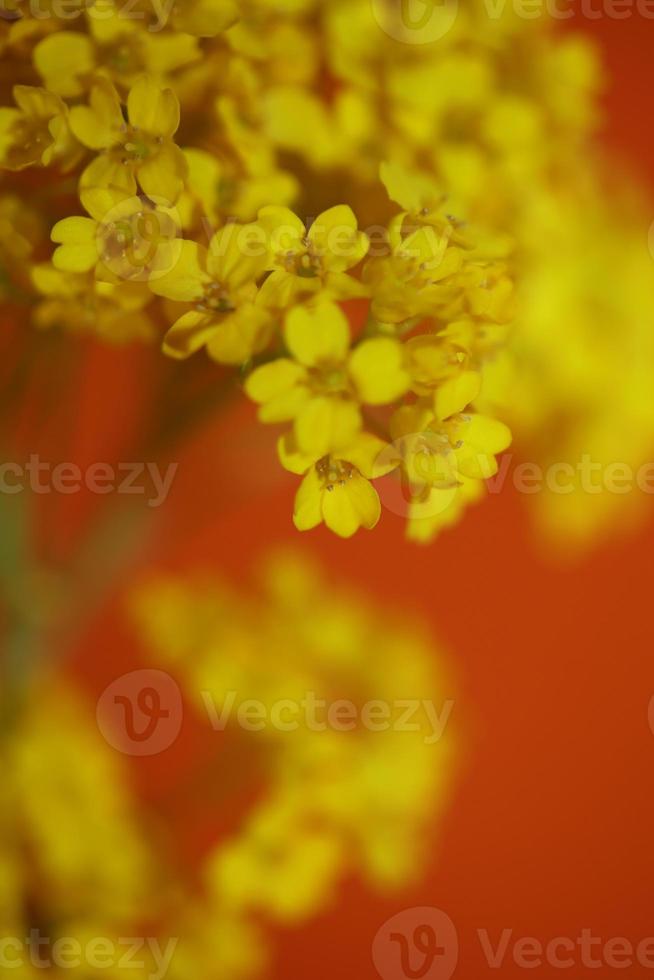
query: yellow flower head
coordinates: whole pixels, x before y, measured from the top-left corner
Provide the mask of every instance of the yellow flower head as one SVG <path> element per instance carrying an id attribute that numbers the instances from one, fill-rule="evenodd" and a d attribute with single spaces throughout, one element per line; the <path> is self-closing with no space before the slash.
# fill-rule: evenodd
<path id="1" fill-rule="evenodd" d="M 63 98 L 75 98 L 85 94 L 100 75 L 108 78 L 123 91 L 130 88 L 143 73 L 148 73 L 161 82 L 179 69 L 196 61 L 201 55 L 198 40 L 184 33 L 155 32 L 148 28 L 145 18 L 129 17 L 124 14 L 120 0 L 103 0 L 101 8 L 87 10 L 88 33 L 69 30 L 56 31 L 39 41 L 34 50 L 33 62 L 47 89 Z"/>
<path id="2" fill-rule="evenodd" d="M 75 216 L 63 219 L 54 226 L 50 238 L 59 245 L 52 257 L 53 265 L 63 272 L 83 273 L 95 269 L 97 277 L 106 281 L 133 280 L 148 281 L 166 274 L 178 262 L 181 249 L 179 221 L 175 211 L 144 196 L 124 197 L 116 202 L 115 195 L 102 189 L 86 191 L 85 201 L 91 217 Z"/>
<path id="3" fill-rule="evenodd" d="M 410 379 L 405 367 L 402 345 L 393 337 L 377 337 L 364 340 L 351 350 L 348 317 L 332 302 L 322 302 L 313 308 L 295 307 L 287 316 L 284 331 L 285 342 L 292 358 L 280 358 L 256 368 L 246 381 L 246 393 L 261 406 L 259 416 L 263 422 L 275 423 L 293 420 L 295 437 L 299 448 L 304 453 L 322 455 L 350 446 L 362 428 L 360 404 L 383 405 L 395 401 L 408 390 Z"/>
<path id="4" fill-rule="evenodd" d="M 345 299 L 366 294 L 360 282 L 345 273 L 358 264 L 367 252 L 369 243 L 366 235 L 358 230 L 357 220 L 351 208 L 343 205 L 334 207 L 320 214 L 307 230 L 303 221 L 287 208 L 272 206 L 261 209 L 257 220 L 269 244 L 271 274 L 263 287 L 263 298 L 266 303 L 284 309 L 300 298 L 322 292 L 335 299 Z"/>
<path id="5" fill-rule="evenodd" d="M 170 270 L 163 275 L 150 280 L 150 287 L 157 296 L 193 305 L 175 323 L 167 333 L 164 342 L 164 351 L 172 357 L 185 358 L 206 345 L 209 356 L 222 363 L 234 364 L 246 361 L 265 346 L 270 336 L 270 316 L 264 307 L 257 303 L 258 295 L 257 281 L 261 276 L 267 263 L 267 252 L 256 226 L 229 224 L 214 235 L 208 249 L 189 241 L 178 243 L 179 252 Z"/>
<path id="6" fill-rule="evenodd" d="M 377 320 L 389 323 L 401 323 L 413 317 L 448 316 L 461 296 L 462 290 L 459 274 L 463 266 L 465 253 L 462 248 L 451 245 L 450 234 L 427 224 L 416 228 L 405 237 L 395 234 L 390 256 L 370 259 L 364 269 L 364 280 L 370 287 L 372 294 L 372 313 Z"/>
<path id="7" fill-rule="evenodd" d="M 286 469 L 304 477 L 296 495 L 293 519 L 297 529 L 303 531 L 312 529 L 324 522 L 329 529 L 342 538 L 349 538 L 361 527 L 372 530 L 381 516 L 381 506 L 377 492 L 370 481 L 386 474 L 398 465 L 396 460 L 384 458 L 385 442 L 369 433 L 359 433 L 350 446 L 334 454 L 325 455 L 319 458 L 301 452 L 291 437 L 281 438 L 278 446 L 281 463 Z"/>
<path id="8" fill-rule="evenodd" d="M 17 108 L 0 107 L 0 165 L 9 170 L 20 170 L 33 165 L 48 166 L 56 162 L 73 162 L 75 150 L 68 126 L 68 111 L 64 102 L 58 97 L 45 89 L 16 84 L 13 93 Z"/>
<path id="9" fill-rule="evenodd" d="M 183 154 L 173 141 L 180 119 L 180 105 L 171 89 L 161 89 L 151 77 L 144 75 L 131 87 L 127 100 L 127 120 L 124 116 L 118 92 L 108 80 L 99 78 L 92 87 L 88 106 L 74 106 L 70 112 L 71 130 L 83 145 L 100 153 L 83 172 L 80 185 L 83 192 L 96 188 L 122 188 L 129 195 L 136 195 L 136 181 L 147 195 L 170 205 L 175 203 L 183 188 L 188 167 Z"/>

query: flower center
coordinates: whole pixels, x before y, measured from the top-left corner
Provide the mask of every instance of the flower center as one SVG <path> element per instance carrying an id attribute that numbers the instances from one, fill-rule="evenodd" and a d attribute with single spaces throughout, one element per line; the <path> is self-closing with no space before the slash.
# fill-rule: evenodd
<path id="1" fill-rule="evenodd" d="M 315 254 L 306 239 L 303 243 L 306 250 L 298 251 L 290 249 L 280 255 L 279 260 L 283 268 L 290 274 L 303 278 L 314 278 L 320 275 L 322 268 L 320 257 Z"/>
<path id="2" fill-rule="evenodd" d="M 127 126 L 126 123 L 122 129 L 123 133 L 122 142 L 122 150 L 124 154 L 123 161 L 124 164 L 137 164 L 147 159 L 156 148 L 154 144 L 159 144 L 163 142 L 162 137 L 156 137 L 154 140 L 146 134 L 140 131 L 138 127 Z"/>
<path id="3" fill-rule="evenodd" d="M 203 312 L 212 312 L 222 314 L 226 314 L 234 311 L 235 307 L 225 286 L 217 281 L 213 281 L 205 287 L 203 298 L 196 305 L 197 310 Z"/>
<path id="4" fill-rule="evenodd" d="M 350 394 L 350 387 L 348 377 L 346 372 L 341 365 L 335 364 L 327 364 L 311 369 L 309 373 L 312 388 L 315 393 L 321 395 L 334 395 L 342 393 L 346 394 Z"/>
<path id="5" fill-rule="evenodd" d="M 345 461 L 335 459 L 330 456 L 325 456 L 316 463 L 316 470 L 323 483 L 324 487 L 328 492 L 332 492 L 338 486 L 343 486 L 357 474 L 356 468 L 351 464 Z"/>
<path id="6" fill-rule="evenodd" d="M 140 54 L 136 41 L 128 41 L 123 38 L 117 43 L 108 46 L 105 52 L 105 57 L 107 62 L 117 73 L 124 74 L 128 73 L 132 74 L 144 68 L 143 59 Z"/>

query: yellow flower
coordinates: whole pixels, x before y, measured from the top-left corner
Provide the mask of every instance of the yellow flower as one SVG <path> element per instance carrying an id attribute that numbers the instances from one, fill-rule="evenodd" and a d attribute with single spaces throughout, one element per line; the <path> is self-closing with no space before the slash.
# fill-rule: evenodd
<path id="1" fill-rule="evenodd" d="M 51 239 L 60 246 L 54 252 L 52 259 L 54 267 L 65 272 L 82 273 L 95 269 L 96 276 L 106 281 L 135 280 L 147 281 L 167 273 L 179 259 L 181 247 L 178 219 L 174 211 L 146 197 L 129 196 L 115 202 L 115 194 L 101 189 L 86 192 L 85 202 L 91 217 L 73 216 L 59 221 L 52 230 Z"/>
<path id="2" fill-rule="evenodd" d="M 382 163 L 380 167 L 380 177 L 390 199 L 404 210 L 393 219 L 389 231 L 389 237 L 392 245 L 399 245 L 402 238 L 422 225 L 433 227 L 451 243 L 460 247 L 469 248 L 473 244 L 461 230 L 462 226 L 451 214 L 444 211 L 447 205 L 451 211 L 452 205 L 434 179 L 419 172 L 406 169 L 395 161 Z"/>
<path id="3" fill-rule="evenodd" d="M 33 165 L 48 166 L 56 162 L 64 162 L 70 164 L 74 163 L 75 146 L 70 136 L 66 105 L 60 98 L 42 88 L 17 85 L 12 89 L 17 108 L 0 107 L 0 166 L 10 170 L 20 170 Z"/>
<path id="4" fill-rule="evenodd" d="M 228 28 L 237 20 L 239 13 L 239 5 L 233 0 L 175 0 L 172 10 L 171 23 L 173 30 L 186 33 L 200 37 L 214 37 Z"/>
<path id="5" fill-rule="evenodd" d="M 74 106 L 70 112 L 70 126 L 82 145 L 100 152 L 82 174 L 80 186 L 83 193 L 90 188 L 122 187 L 128 195 L 136 194 L 136 180 L 147 195 L 173 205 L 182 191 L 187 170 L 185 158 L 173 141 L 180 119 L 180 108 L 176 95 L 169 89 L 161 89 L 151 77 L 144 75 L 131 87 L 127 101 L 127 122 L 124 117 L 118 92 L 109 81 L 100 78 L 92 85 L 89 106 Z"/>
<path id="6" fill-rule="evenodd" d="M 324 522 L 328 528 L 342 538 L 349 538 L 361 527 L 372 530 L 378 522 L 382 512 L 379 497 L 370 480 L 383 476 L 398 465 L 398 460 L 383 457 L 386 445 L 382 440 L 368 433 L 360 433 L 349 447 L 335 454 L 318 457 L 300 452 L 293 439 L 286 436 L 281 438 L 278 445 L 280 460 L 288 471 L 305 476 L 296 495 L 293 519 L 297 529 L 303 531 L 312 529 Z"/>
<path id="7" fill-rule="evenodd" d="M 446 331 L 438 334 L 421 334 L 410 338 L 404 344 L 408 369 L 411 375 L 413 392 L 421 396 L 433 396 L 446 380 L 451 379 L 470 369 L 471 352 L 475 339 L 475 324 L 455 323 L 449 325 Z"/>
<path id="8" fill-rule="evenodd" d="M 461 298 L 462 288 L 458 275 L 462 268 L 465 254 L 462 248 L 451 245 L 449 233 L 425 224 L 415 229 L 406 237 L 395 234 L 390 257 L 370 258 L 364 269 L 364 281 L 370 286 L 372 293 L 371 311 L 374 317 L 381 322 L 400 323 L 414 317 L 440 316 L 445 319 L 456 308 L 455 304 Z"/>
<path id="9" fill-rule="evenodd" d="M 361 283 L 346 273 L 363 259 L 368 249 L 368 237 L 358 230 L 357 220 L 350 207 L 343 205 L 331 208 L 319 215 L 307 230 L 303 221 L 287 208 L 275 206 L 262 208 L 259 212 L 258 223 L 263 230 L 269 243 L 271 258 L 270 266 L 271 272 L 262 289 L 262 298 L 268 305 L 286 309 L 302 297 L 322 292 L 335 299 L 340 300 L 365 295 L 366 291 Z"/>
<path id="10" fill-rule="evenodd" d="M 208 151 L 195 148 L 184 148 L 184 153 L 188 166 L 187 186 L 178 203 L 184 229 L 200 229 L 208 224 L 213 230 L 224 224 L 226 219 L 248 222 L 255 218 L 263 204 L 273 202 L 285 204 L 292 200 L 297 190 L 297 183 L 291 176 L 273 168 L 257 173 L 249 173 L 243 166 L 220 159 Z"/>
<path id="11" fill-rule="evenodd" d="M 129 88 L 144 73 L 148 73 L 161 82 L 172 72 L 200 58 L 201 54 L 197 39 L 182 33 L 155 33 L 147 29 L 144 20 L 121 15 L 119 4 L 113 0 L 103 0 L 101 17 L 88 11 L 88 33 L 64 30 L 55 32 L 41 40 L 33 51 L 33 64 L 48 90 L 65 98 L 75 98 L 87 92 L 100 71 L 116 85 Z"/>
<path id="12" fill-rule="evenodd" d="M 396 461 L 402 468 L 402 478 L 407 488 L 409 526 L 407 535 L 414 540 L 429 541 L 438 530 L 456 520 L 467 503 L 477 498 L 483 491 L 482 481 L 493 476 L 498 471 L 495 455 L 505 450 L 511 443 L 511 431 L 500 421 L 466 409 L 470 402 L 479 395 L 480 379 L 476 372 L 466 371 L 443 383 L 430 402 L 425 398 L 397 410 L 391 421 L 392 445 L 381 454 L 380 463 Z"/>
<path id="13" fill-rule="evenodd" d="M 255 302 L 258 296 L 257 281 L 266 265 L 267 253 L 260 240 L 256 243 L 256 226 L 229 224 L 214 235 L 208 249 L 189 241 L 180 241 L 178 258 L 168 273 L 150 281 L 150 288 L 155 294 L 174 301 L 193 304 L 193 308 L 184 313 L 169 330 L 164 340 L 164 352 L 174 358 L 187 358 L 205 345 L 210 356 L 221 363 L 235 364 L 244 362 L 264 347 L 269 339 L 271 319 L 265 308 Z"/>
<path id="14" fill-rule="evenodd" d="M 272 423 L 294 420 L 294 431 L 298 446 L 303 453 L 322 455 L 350 446 L 362 426 L 360 404 L 381 405 L 393 402 L 408 390 L 410 378 L 405 366 L 402 345 L 392 337 L 377 337 L 364 340 L 350 351 L 350 331 L 347 316 L 332 302 L 324 302 L 314 308 L 295 307 L 287 316 L 284 331 L 285 341 L 292 358 L 279 358 L 255 369 L 247 380 L 245 388 L 248 395 L 261 406 L 259 416 L 262 421 Z"/>

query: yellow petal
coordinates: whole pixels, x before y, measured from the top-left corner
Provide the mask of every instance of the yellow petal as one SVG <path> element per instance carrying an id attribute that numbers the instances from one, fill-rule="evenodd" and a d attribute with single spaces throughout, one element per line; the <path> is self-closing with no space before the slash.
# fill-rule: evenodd
<path id="1" fill-rule="evenodd" d="M 388 337 L 380 337 L 363 341 L 353 352 L 349 361 L 349 372 L 354 382 L 358 395 L 362 402 L 373 405 L 382 405 L 395 401 L 410 388 L 410 376 L 404 365 L 404 352 L 401 344 L 395 339 Z"/>
<path id="2" fill-rule="evenodd" d="M 149 70 L 159 76 L 164 76 L 202 57 L 202 53 L 197 39 L 187 35 L 177 33 L 175 34 L 148 34 L 141 37 L 145 41 L 147 54 L 145 60 Z"/>
<path id="3" fill-rule="evenodd" d="M 260 413 L 261 420 L 270 423 L 285 421 L 294 418 L 298 402 L 303 403 L 307 396 L 302 386 L 307 372 L 302 367 L 290 359 L 281 358 L 258 367 L 250 374 L 245 383 L 245 393 L 254 401 L 262 406 Z"/>
<path id="4" fill-rule="evenodd" d="M 472 479 L 489 479 L 497 473 L 498 469 L 497 461 L 493 455 L 487 454 L 480 451 L 474 447 L 466 445 L 455 451 L 456 462 L 459 474 Z"/>
<path id="5" fill-rule="evenodd" d="M 291 433 L 287 433 L 279 438 L 277 445 L 278 456 L 282 466 L 288 471 L 300 475 L 304 475 L 317 462 L 315 455 L 308 455 L 300 452 L 294 437 Z"/>
<path id="6" fill-rule="evenodd" d="M 93 207 L 93 196 L 99 188 L 116 196 L 116 202 L 125 197 L 133 197 L 136 193 L 136 182 L 131 167 L 124 166 L 119 159 L 110 153 L 102 153 L 86 167 L 80 178 L 80 200 L 90 215 Z"/>
<path id="7" fill-rule="evenodd" d="M 211 280 L 205 270 L 205 249 L 193 242 L 185 241 L 179 243 L 179 252 L 175 266 L 164 275 L 154 279 L 150 283 L 150 289 L 157 295 L 173 300 L 184 302 L 198 301 L 204 294 L 204 288 Z"/>
<path id="8" fill-rule="evenodd" d="M 199 37 L 214 37 L 228 28 L 238 19 L 239 9 L 234 0 L 184 0 L 184 3 L 176 4 L 173 13 L 172 23 L 175 30 L 183 32 Z"/>
<path id="9" fill-rule="evenodd" d="M 37 44 L 33 53 L 33 60 L 35 68 L 46 82 L 49 90 L 65 98 L 72 98 L 84 93 L 85 87 L 80 79 L 92 71 L 95 64 L 93 43 L 86 34 L 66 31 L 60 31 L 47 37 Z"/>
<path id="10" fill-rule="evenodd" d="M 216 324 L 207 314 L 197 311 L 189 311 L 177 320 L 167 332 L 163 340 L 162 349 L 165 354 L 176 359 L 185 359 L 203 347 L 215 332 Z"/>
<path id="11" fill-rule="evenodd" d="M 305 224 L 288 208 L 274 205 L 270 205 L 260 209 L 257 218 L 257 223 L 263 228 L 272 256 L 289 251 L 299 251 L 303 249 L 302 241 L 305 235 Z"/>
<path id="12" fill-rule="evenodd" d="M 474 371 L 463 371 L 447 381 L 436 390 L 434 397 L 434 408 L 437 419 L 442 421 L 462 411 L 477 398 L 481 390 L 481 377 L 479 373 Z"/>
<path id="13" fill-rule="evenodd" d="M 447 239 L 442 236 L 432 226 L 422 226 L 402 241 L 398 249 L 398 254 L 413 259 L 423 267 L 424 271 L 435 274 L 441 265 L 447 249 Z"/>
<path id="14" fill-rule="evenodd" d="M 79 293 L 85 280 L 81 277 L 57 269 L 49 263 L 43 263 L 31 268 L 31 278 L 37 290 L 45 296 L 60 297 L 70 299 Z"/>
<path id="15" fill-rule="evenodd" d="M 315 252 L 322 257 L 325 267 L 336 272 L 342 272 L 356 265 L 366 254 L 369 242 L 366 236 L 358 230 L 356 217 L 350 206 L 340 205 L 332 208 L 319 215 L 311 226 L 308 236 Z"/>
<path id="16" fill-rule="evenodd" d="M 138 180 L 144 192 L 150 197 L 169 207 L 175 204 L 184 187 L 184 182 L 187 171 L 186 161 L 183 154 L 179 148 L 173 144 L 163 145 L 158 152 L 146 159 L 138 168 Z"/>
<path id="17" fill-rule="evenodd" d="M 233 314 L 224 317 L 207 345 L 207 353 L 215 361 L 222 364 L 236 365 L 245 363 L 264 347 L 269 337 L 270 319 L 266 312 L 250 304 L 246 304 Z"/>
<path id="18" fill-rule="evenodd" d="M 362 526 L 370 530 L 376 525 L 381 515 L 381 506 L 377 493 L 371 484 L 363 477 L 355 475 L 342 485 L 334 485 L 331 491 L 325 490 L 322 497 L 322 515 L 326 525 L 340 537 L 349 538 Z"/>
<path id="19" fill-rule="evenodd" d="M 309 530 L 320 524 L 323 518 L 321 505 L 324 492 L 321 480 L 313 466 L 311 468 L 304 478 L 297 492 L 294 507 L 293 521 L 297 529 L 301 531 Z"/>
<path id="20" fill-rule="evenodd" d="M 265 234 L 257 223 L 243 225 L 229 222 L 212 237 L 209 248 L 209 268 L 216 280 L 237 289 L 247 283 L 256 281 L 269 266 L 269 253 L 267 248 Z"/>
<path id="21" fill-rule="evenodd" d="M 133 213 L 143 207 L 140 199 L 131 195 L 127 195 L 122 187 L 90 187 L 84 189 L 84 206 L 95 222 L 104 223 L 108 220 L 115 220 L 123 208 L 130 208 L 129 213 Z"/>
<path id="22" fill-rule="evenodd" d="M 494 455 L 502 452 L 510 446 L 512 439 L 510 428 L 499 420 L 479 414 L 473 414 L 456 432 L 467 445 L 473 446 L 480 451 Z"/>
<path id="23" fill-rule="evenodd" d="M 79 273 L 88 272 L 96 266 L 99 259 L 97 247 L 95 242 L 84 244 L 68 244 L 62 245 L 54 251 L 52 258 L 53 266 L 63 271 Z"/>
<path id="24" fill-rule="evenodd" d="M 396 203 L 405 211 L 417 213 L 438 197 L 438 192 L 434 183 L 423 175 L 407 170 L 396 162 L 383 162 L 380 167 L 380 177 L 390 199 Z"/>
<path id="25" fill-rule="evenodd" d="M 318 457 L 349 446 L 353 443 L 361 428 L 361 415 L 358 407 L 353 401 L 337 397 L 314 397 L 309 400 L 296 417 L 294 430 L 299 449 L 308 454 L 315 453 Z"/>
<path id="26" fill-rule="evenodd" d="M 178 99 L 172 90 L 168 88 L 163 89 L 148 75 L 140 76 L 130 90 L 127 101 L 129 122 L 132 126 L 137 127 L 149 135 L 167 138 L 171 138 L 178 129 L 180 120 L 180 108 Z"/>
<path id="27" fill-rule="evenodd" d="M 349 348 L 350 338 L 349 323 L 341 308 L 331 303 L 324 303 L 313 308 L 297 307 L 291 310 L 286 319 L 284 330 L 285 341 L 294 358 L 307 367 L 312 367 L 322 363 L 337 364 L 344 362 Z"/>
<path id="28" fill-rule="evenodd" d="M 94 83 L 90 95 L 90 106 L 75 106 L 70 110 L 69 122 L 72 132 L 81 143 L 89 148 L 98 150 L 108 148 L 117 142 L 124 121 L 119 97 L 113 85 L 105 79 L 100 78 Z"/>
<path id="29" fill-rule="evenodd" d="M 12 91 L 16 105 L 29 117 L 35 119 L 47 119 L 65 112 L 65 105 L 59 96 L 43 88 L 35 86 L 15 85 Z"/>
<path id="30" fill-rule="evenodd" d="M 353 444 L 345 450 L 339 450 L 339 457 L 355 466 L 363 476 L 369 479 L 379 478 L 391 472 L 400 464 L 401 458 L 394 448 L 383 440 L 369 433 L 361 432 Z"/>
<path id="31" fill-rule="evenodd" d="M 90 218 L 79 216 L 73 216 L 62 220 L 56 223 L 51 232 L 51 240 L 56 243 L 61 244 L 88 244 L 95 243 L 97 228 L 97 222 Z"/>

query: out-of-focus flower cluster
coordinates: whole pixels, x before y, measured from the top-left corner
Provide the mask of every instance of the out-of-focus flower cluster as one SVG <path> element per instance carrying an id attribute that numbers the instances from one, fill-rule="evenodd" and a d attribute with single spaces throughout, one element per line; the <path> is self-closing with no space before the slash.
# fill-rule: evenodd
<path id="1" fill-rule="evenodd" d="M 452 751 L 448 732 L 437 740 L 424 716 L 403 727 L 336 729 L 300 716 L 295 730 L 270 724 L 258 731 L 240 726 L 237 703 L 218 731 L 207 709 L 209 699 L 219 715 L 232 696 L 260 702 L 272 719 L 276 703 L 298 703 L 310 694 L 316 705 L 347 699 L 360 708 L 368 703 L 393 705 L 399 697 L 428 700 L 440 709 L 448 694 L 442 666 L 420 625 L 375 609 L 348 592 L 337 591 L 306 561 L 287 555 L 269 560 L 258 592 L 236 592 L 213 579 L 152 578 L 130 593 L 131 609 L 143 640 L 156 662 L 177 679 L 185 695 L 186 725 L 203 727 L 203 760 L 190 767 L 184 800 L 159 800 L 154 808 L 130 789 L 125 759 L 101 739 L 91 705 L 63 679 L 43 678 L 0 734 L 0 761 L 3 784 L 0 907 L 3 935 L 23 937 L 35 929 L 46 944 L 39 955 L 47 960 L 57 940 L 73 936 L 81 945 L 99 936 L 117 942 L 121 936 L 156 936 L 162 950 L 176 940 L 165 975 L 173 980 L 218 976 L 243 977 L 258 972 L 266 959 L 267 934 L 275 926 L 300 925 L 335 900 L 338 885 L 346 874 L 359 874 L 369 885 L 384 889 L 404 885 L 420 872 L 434 823 L 446 800 Z M 201 855 L 185 863 L 172 857 L 183 853 L 177 810 L 195 801 L 205 815 L 219 805 L 221 831 L 203 846 Z M 146 959 L 143 969 L 106 964 L 105 975 L 141 978 L 159 976 L 145 947 L 135 959 Z M 41 973 L 23 954 L 23 967 L 13 974 L 27 980 Z M 15 950 L 6 950 L 7 960 L 17 959 Z"/>
<path id="2" fill-rule="evenodd" d="M 185 358 L 204 348 L 217 363 L 239 366 L 263 422 L 288 425 L 278 445 L 282 465 L 302 478 L 295 505 L 294 523 L 303 531 L 323 522 L 343 538 L 376 524 L 382 508 L 372 481 L 392 472 L 406 490 L 409 537 L 427 541 L 481 493 L 511 435 L 496 417 L 499 405 L 539 448 L 539 434 L 557 410 L 558 391 L 524 385 L 521 362 L 508 366 L 502 352 L 523 353 L 546 366 L 564 357 L 554 332 L 564 330 L 571 351 L 585 343 L 584 327 L 552 298 L 544 306 L 533 299 L 535 277 L 557 278 L 562 254 L 548 242 L 581 225 L 602 207 L 600 182 L 589 159 L 599 73 L 590 47 L 576 38 L 556 36 L 545 18 L 525 20 L 508 5 L 492 14 L 484 3 L 464 3 L 432 43 L 413 43 L 409 28 L 372 0 L 190 0 L 169 4 L 99 0 L 80 4 L 64 19 L 20 0 L 11 0 L 12 13 L 2 25 L 4 96 L 15 103 L 0 110 L 0 159 L 4 168 L 0 220 L 13 230 L 1 256 L 5 294 L 30 302 L 35 324 L 92 332 L 109 341 L 162 338 L 169 357 Z M 584 365 L 587 397 L 577 405 L 591 435 L 605 414 L 628 414 L 631 367 L 598 408 L 591 392 L 604 368 L 591 357 Z M 591 258 L 581 246 L 568 269 L 568 291 L 586 312 L 597 305 L 588 291 Z M 615 332 L 633 311 L 607 309 L 597 331 Z M 513 284 L 518 275 L 518 329 L 508 330 L 516 309 Z M 609 216 L 599 253 L 616 231 Z M 47 234 L 57 246 L 47 261 Z M 30 187 L 29 207 L 16 204 Z M 654 429 L 648 416 L 644 440 Z"/>

